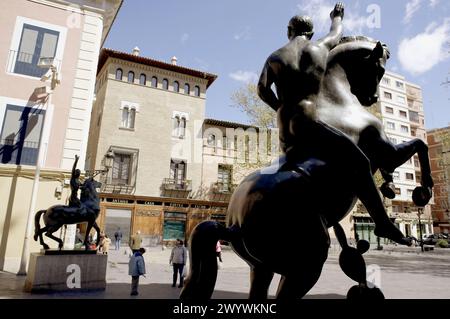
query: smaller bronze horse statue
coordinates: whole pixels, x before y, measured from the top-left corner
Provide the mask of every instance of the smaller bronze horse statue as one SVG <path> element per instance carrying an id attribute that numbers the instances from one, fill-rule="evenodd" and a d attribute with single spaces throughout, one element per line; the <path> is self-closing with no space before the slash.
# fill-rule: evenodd
<path id="1" fill-rule="evenodd" d="M 100 239 L 100 229 L 96 222 L 98 216 L 100 211 L 100 200 L 96 188 L 101 188 L 101 183 L 91 177 L 86 180 L 81 188 L 81 203 L 80 207 L 74 207 L 63 205 L 55 205 L 46 210 L 41 210 L 36 213 L 35 218 L 35 229 L 34 240 L 37 241 L 38 237 L 45 250 L 49 249 L 49 247 L 43 240 L 43 234 L 59 243 L 59 249 L 63 248 L 63 241 L 59 238 L 54 236 L 53 233 L 59 230 L 63 225 L 70 224 L 74 224 L 86 222 L 88 223 L 84 244 L 87 251 L 88 247 L 88 236 L 93 226 L 97 233 L 97 240 L 96 245 L 98 246 Z M 42 215 L 46 227 L 40 228 L 40 219 Z"/>

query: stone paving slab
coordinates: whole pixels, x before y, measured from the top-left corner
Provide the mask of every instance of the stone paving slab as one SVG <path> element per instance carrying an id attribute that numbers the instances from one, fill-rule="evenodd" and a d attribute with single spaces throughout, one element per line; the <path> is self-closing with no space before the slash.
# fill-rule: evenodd
<path id="1" fill-rule="evenodd" d="M 22 292 L 25 278 L 14 274 L 0 272 L 0 298 L 50 299 L 127 299 L 131 298 L 144 299 L 178 299 L 180 288 L 171 288 L 172 274 L 172 269 L 169 263 L 170 249 L 164 249 L 160 247 L 149 247 L 145 256 L 147 274 L 146 278 L 141 277 L 139 288 L 140 295 L 136 297 L 129 297 L 131 279 L 128 273 L 129 250 L 124 248 L 119 251 L 111 250 L 108 256 L 107 287 L 105 291 L 81 293 L 32 294 Z M 392 250 L 386 249 L 382 251 L 373 250 L 365 254 L 367 265 L 378 265 L 381 270 L 381 288 L 386 297 L 392 299 L 450 299 L 450 249 L 443 251 L 435 251 L 422 253 L 416 249 L 401 248 Z M 246 263 L 230 250 L 226 248 L 222 251 L 223 259 L 223 266 L 219 271 L 215 291 L 213 295 L 213 299 L 246 299 L 249 289 L 249 268 Z M 338 266 L 338 253 L 330 251 L 330 255 L 324 267 L 321 277 L 316 285 L 305 298 L 343 299 L 354 282 L 345 276 Z M 274 298 L 280 276 L 276 274 L 269 291 L 270 298 Z"/>

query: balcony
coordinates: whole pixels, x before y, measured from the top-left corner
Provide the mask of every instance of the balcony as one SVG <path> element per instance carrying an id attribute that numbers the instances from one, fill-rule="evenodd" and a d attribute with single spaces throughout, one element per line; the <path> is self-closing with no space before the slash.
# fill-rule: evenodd
<path id="1" fill-rule="evenodd" d="M 191 180 L 182 180 L 178 179 L 164 178 L 163 181 L 161 189 L 162 189 L 162 196 L 168 197 L 179 198 L 187 198 L 187 197 L 192 189 L 191 182 Z"/>
<path id="2" fill-rule="evenodd" d="M 135 189 L 135 187 L 130 185 L 119 185 L 103 183 L 101 190 L 102 193 L 119 194 L 133 194 Z"/>
<path id="3" fill-rule="evenodd" d="M 38 62 L 41 57 L 40 55 L 32 54 L 29 53 L 10 50 L 8 59 L 7 68 L 7 72 L 11 73 L 20 74 L 40 78 L 47 73 L 48 69 L 44 68 L 38 67 Z M 58 70 L 60 65 L 61 61 L 53 58 L 54 67 L 55 65 Z"/>
<path id="4" fill-rule="evenodd" d="M 28 165 L 36 165 L 39 149 L 39 142 L 19 141 L 9 138 L 6 139 L 0 140 L 0 163 L 5 164 Z"/>
<path id="5" fill-rule="evenodd" d="M 217 183 L 213 183 L 212 189 L 214 193 L 219 194 L 232 194 L 237 186 L 236 184 L 226 184 L 222 182 L 215 182 Z"/>

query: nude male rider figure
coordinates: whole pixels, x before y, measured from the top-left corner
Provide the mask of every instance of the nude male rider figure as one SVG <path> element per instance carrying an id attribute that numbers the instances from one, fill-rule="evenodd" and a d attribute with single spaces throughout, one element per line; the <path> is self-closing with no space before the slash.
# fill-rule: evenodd
<path id="1" fill-rule="evenodd" d="M 277 111 L 278 125 L 280 132 L 280 141 L 288 163 L 294 163 L 307 154 L 316 156 L 326 161 L 337 161 L 351 177 L 355 184 L 354 191 L 366 208 L 376 224 L 375 234 L 405 245 L 411 245 L 411 240 L 405 237 L 401 232 L 389 219 L 373 179 L 368 158 L 349 138 L 339 131 L 316 119 L 316 108 L 315 103 L 326 68 L 328 54 L 341 40 L 343 31 L 342 22 L 344 15 L 344 7 L 342 3 L 337 3 L 331 14 L 332 23 L 330 33 L 325 37 L 315 42 L 310 41 L 313 35 L 313 24 L 310 18 L 305 16 L 296 16 L 291 19 L 288 26 L 288 34 L 289 42 L 269 56 L 262 71 L 258 85 L 258 93 L 261 99 L 273 109 Z M 275 84 L 277 95 L 271 89 L 271 84 Z M 338 154 L 346 154 L 344 159 Z M 337 144 L 339 151 L 335 152 Z"/>

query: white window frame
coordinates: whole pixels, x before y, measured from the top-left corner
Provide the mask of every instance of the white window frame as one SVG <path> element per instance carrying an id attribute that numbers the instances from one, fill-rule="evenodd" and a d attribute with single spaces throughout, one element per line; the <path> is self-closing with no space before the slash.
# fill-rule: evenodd
<path id="1" fill-rule="evenodd" d="M 10 51 L 18 51 L 21 39 L 24 24 L 29 24 L 38 27 L 56 31 L 59 32 L 59 35 L 57 47 L 55 55 L 55 60 L 61 61 L 59 65 L 57 65 L 59 72 L 62 68 L 64 51 L 67 34 L 67 28 L 60 26 L 20 16 L 16 17 L 16 21 L 10 47 Z M 7 62 L 7 66 L 6 73 L 10 75 L 40 80 L 39 78 L 27 75 L 15 73 L 12 71 L 15 69 L 16 59 L 10 57 Z"/>
<path id="2" fill-rule="evenodd" d="M 45 168 L 45 164 L 47 156 L 49 140 L 53 117 L 53 112 L 54 106 L 47 103 L 41 104 L 30 105 L 28 101 L 12 98 L 0 96 L 0 132 L 2 131 L 4 119 L 6 108 L 8 104 L 20 106 L 25 107 L 37 108 L 45 111 L 44 121 L 43 125 L 41 142 L 42 144 L 38 147 L 45 147 L 44 154 L 42 159 L 41 166 Z M 30 166 L 34 167 L 34 165 L 21 165 L 24 166 Z M 7 164 L 10 165 L 16 165 L 14 164 Z"/>
<path id="3" fill-rule="evenodd" d="M 122 101 L 121 104 L 120 110 L 121 110 L 120 122 L 119 127 L 123 129 L 134 130 L 136 126 L 136 116 L 138 112 L 139 114 L 139 107 L 140 107 L 138 103 L 135 103 L 126 101 Z M 122 122 L 124 109 L 128 109 L 128 123 L 130 120 L 131 110 L 134 110 L 135 112 L 134 124 L 132 128 L 121 125 L 123 124 Z"/>
<path id="4" fill-rule="evenodd" d="M 177 111 L 173 111 L 172 118 L 172 122 L 173 123 L 176 118 L 179 118 L 178 125 L 176 128 L 172 123 L 172 132 L 172 137 L 177 138 L 184 138 L 186 135 L 187 127 L 187 123 L 189 120 L 189 114 L 184 112 Z M 183 119 L 185 124 L 184 131 L 183 133 L 182 131 L 182 127 Z"/>

